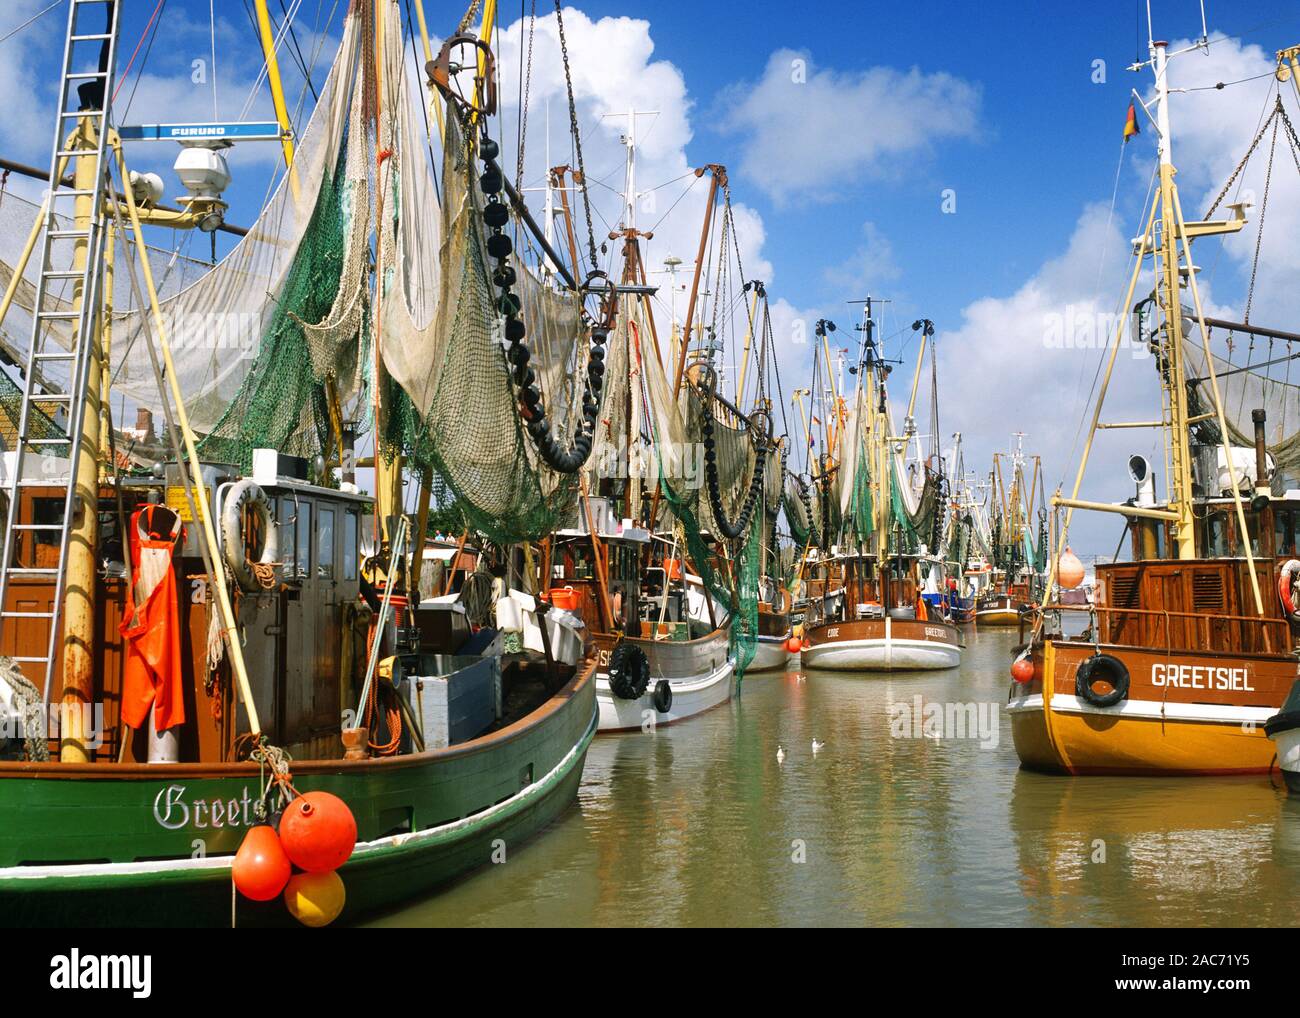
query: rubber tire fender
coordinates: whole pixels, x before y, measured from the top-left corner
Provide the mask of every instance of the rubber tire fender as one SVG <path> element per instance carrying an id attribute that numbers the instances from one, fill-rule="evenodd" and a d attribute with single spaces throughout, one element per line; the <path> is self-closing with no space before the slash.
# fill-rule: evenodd
<path id="1" fill-rule="evenodd" d="M 1097 653 L 1080 663 L 1076 675 L 1076 694 L 1091 705 L 1102 708 L 1114 706 L 1127 697 L 1130 685 L 1130 676 L 1127 668 L 1121 660 L 1111 655 Z M 1093 690 L 1092 685 L 1097 680 L 1106 680 L 1113 688 L 1108 694 L 1098 694 Z"/>
<path id="2" fill-rule="evenodd" d="M 653 704 L 657 712 L 665 715 L 671 710 L 673 695 L 670 683 L 665 679 L 661 679 L 656 683 L 653 695 Z"/>
<path id="3" fill-rule="evenodd" d="M 637 700 L 643 696 L 649 684 L 650 677 L 648 660 L 643 650 L 632 643 L 620 642 L 615 648 L 611 655 L 608 673 L 610 689 L 617 698 L 627 700 Z"/>

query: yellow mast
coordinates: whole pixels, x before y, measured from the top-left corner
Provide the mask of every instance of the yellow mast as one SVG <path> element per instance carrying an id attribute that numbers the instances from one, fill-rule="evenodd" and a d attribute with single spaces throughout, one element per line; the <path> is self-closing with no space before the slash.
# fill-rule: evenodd
<path id="1" fill-rule="evenodd" d="M 101 433 L 101 320 L 98 312 L 89 320 L 92 333 L 88 342 L 88 382 L 73 484 L 76 490 L 67 554 L 63 623 L 63 669 L 61 699 L 60 760 L 81 764 L 90 760 L 90 751 L 85 738 L 83 709 L 94 700 L 93 651 L 96 637 L 95 586 L 100 437 Z M 67 148 L 85 152 L 74 160 L 74 186 L 80 193 L 74 200 L 75 229 L 89 234 L 96 190 L 97 140 L 92 117 L 82 117 Z M 75 241 L 71 270 L 81 273 L 92 256 L 87 239 L 79 238 Z M 84 301 L 96 295 L 84 293 L 80 281 L 76 282 L 71 311 L 80 312 Z"/>
<path id="2" fill-rule="evenodd" d="M 283 133 L 281 141 L 285 163 L 290 173 L 290 183 L 296 198 L 298 193 L 298 183 L 296 173 L 293 169 L 294 153 L 290 121 L 278 66 L 274 33 L 266 0 L 255 0 L 256 15 L 275 113 Z"/>
<path id="3" fill-rule="evenodd" d="M 1283 82 L 1290 80 L 1296 93 L 1298 101 L 1300 98 L 1300 46 L 1293 46 L 1286 49 L 1277 51 L 1277 65 L 1276 77 L 1278 81 Z"/>

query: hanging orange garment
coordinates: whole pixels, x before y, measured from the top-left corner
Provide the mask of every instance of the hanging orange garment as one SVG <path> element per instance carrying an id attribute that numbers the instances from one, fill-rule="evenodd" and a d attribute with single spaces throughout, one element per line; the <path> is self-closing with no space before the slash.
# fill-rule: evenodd
<path id="1" fill-rule="evenodd" d="M 120 628 L 126 647 L 121 710 L 122 721 L 134 729 L 145 728 L 150 709 L 154 710 L 154 728 L 160 732 L 185 722 L 178 591 L 173 563 L 176 542 L 183 530 L 179 516 L 166 506 L 149 504 L 131 516 L 132 546 L 132 602 Z"/>

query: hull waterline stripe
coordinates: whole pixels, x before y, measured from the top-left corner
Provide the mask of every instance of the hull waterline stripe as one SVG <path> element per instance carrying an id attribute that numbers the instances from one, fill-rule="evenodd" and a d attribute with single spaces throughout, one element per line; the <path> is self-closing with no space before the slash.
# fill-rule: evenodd
<path id="1" fill-rule="evenodd" d="M 596 732 L 600 712 L 593 705 L 593 715 L 583 736 L 548 773 L 509 798 L 459 820 L 424 830 L 393 835 L 367 842 L 358 842 L 345 868 L 360 862 L 372 861 L 396 850 L 419 846 L 426 842 L 448 840 L 475 827 L 521 809 L 547 794 L 572 767 L 576 759 L 586 752 Z M 175 873 L 229 872 L 235 856 L 222 856 L 122 863 L 21 866 L 0 868 L 0 884 L 12 880 L 33 880 L 84 877 L 106 878 Z"/>

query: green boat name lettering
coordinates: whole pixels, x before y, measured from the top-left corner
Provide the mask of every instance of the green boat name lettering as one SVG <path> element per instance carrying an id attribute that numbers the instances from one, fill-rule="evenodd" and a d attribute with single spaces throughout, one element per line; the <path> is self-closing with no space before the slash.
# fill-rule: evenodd
<path id="1" fill-rule="evenodd" d="M 252 811 L 255 800 L 251 798 L 248 787 L 244 786 L 241 798 L 201 798 L 190 801 L 186 798 L 186 785 L 173 784 L 159 790 L 154 802 L 153 811 L 155 819 L 160 826 L 169 830 L 178 830 L 191 825 L 196 828 L 212 828 L 250 826 L 255 822 Z"/>

